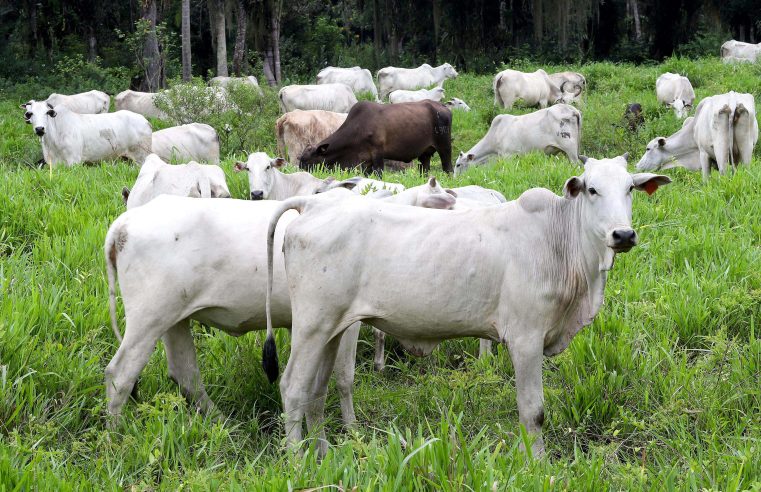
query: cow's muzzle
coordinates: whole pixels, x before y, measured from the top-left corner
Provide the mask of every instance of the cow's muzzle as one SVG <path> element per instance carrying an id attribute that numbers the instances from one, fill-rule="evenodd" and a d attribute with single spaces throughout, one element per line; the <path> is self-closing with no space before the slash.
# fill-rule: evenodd
<path id="1" fill-rule="evenodd" d="M 251 200 L 263 200 L 263 191 L 261 190 L 253 190 L 255 191 L 251 191 Z"/>
<path id="2" fill-rule="evenodd" d="M 613 230 L 610 234 L 608 244 L 616 253 L 627 252 L 637 245 L 638 241 L 637 232 L 630 228 L 621 228 Z"/>
<path id="3" fill-rule="evenodd" d="M 43 135 L 44 137 L 45 131 L 44 127 L 37 127 L 35 128 L 35 132 L 38 136 L 42 137 Z"/>

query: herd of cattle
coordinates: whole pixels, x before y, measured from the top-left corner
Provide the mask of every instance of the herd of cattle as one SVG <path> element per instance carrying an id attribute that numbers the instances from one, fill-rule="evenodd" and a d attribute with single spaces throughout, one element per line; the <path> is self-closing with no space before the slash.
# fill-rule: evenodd
<path id="1" fill-rule="evenodd" d="M 251 200 L 209 200 L 230 197 L 223 170 L 219 166 L 219 139 L 213 127 L 194 123 L 153 132 L 146 117 L 167 117 L 154 104 L 154 94 L 125 91 L 115 97 L 116 112 L 109 114 L 110 96 L 98 91 L 66 96 L 58 94 L 22 105 L 26 120 L 41 139 L 44 160 L 51 166 L 126 157 L 142 165 L 132 189 L 122 190 L 127 210 L 110 225 L 105 242 L 111 324 L 120 346 L 104 372 L 109 414 L 118 416 L 159 339 L 164 342 L 169 374 L 186 397 L 206 413 L 215 408 L 202 383 L 190 326 L 191 318 L 237 336 L 256 330 L 268 330 L 261 362 L 271 382 L 280 373 L 272 327 L 291 329 L 291 354 L 280 384 L 289 444 L 301 442 L 303 418 L 323 455 L 327 446 L 322 425 L 328 378 L 335 374 L 344 424 L 355 423 L 352 395 L 357 341 L 361 321 L 373 327 L 376 338 L 375 368 L 384 368 L 384 334 L 391 334 L 412 354 L 427 355 L 443 340 L 464 337 L 481 338 L 480 355 L 490 352 L 492 340 L 506 344 L 515 367 L 519 420 L 536 438 L 532 449 L 541 454 L 543 417 L 542 358 L 563 351 L 580 329 L 592 322 L 601 307 L 607 274 L 617 253 L 629 251 L 639 240 L 631 225 L 633 190 L 651 193 L 672 181 L 664 175 L 627 171 L 627 155 L 599 160 L 580 155 L 582 115 L 573 105 L 588 87 L 582 74 L 504 71 L 494 76 L 494 104 L 509 109 L 518 100 L 541 109 L 523 116 L 498 114 L 481 140 L 451 163 L 452 110 L 471 110 L 464 101 L 455 98 L 443 105 L 444 82 L 458 74 L 449 63 L 434 68 L 427 64 L 414 69 L 388 67 L 378 71 L 378 88 L 368 69 L 329 67 L 319 72 L 316 85 L 282 87 L 278 95 L 284 114 L 275 124 L 279 152 L 304 170 L 283 174 L 286 159 L 255 151 L 234 169 L 248 174 Z M 748 163 L 759 134 L 753 95 L 731 92 L 704 98 L 676 134 L 651 140 L 636 169 L 643 171 L 682 166 L 709 174 L 713 163 L 721 173 L 740 163 Z M 475 185 L 445 190 L 435 178 L 413 188 L 369 178 L 367 174 L 418 160 L 427 174 L 433 153 L 438 152 L 444 171 L 459 174 L 496 156 L 520 154 L 536 150 L 564 154 L 584 171 L 566 181 L 562 197 L 535 187 L 509 203 L 500 192 Z M 687 77 L 666 72 L 655 83 L 656 96 L 682 119 L 690 112 L 696 96 Z M 364 170 L 365 176 L 342 180 L 316 178 L 307 171 L 320 164 Z M 732 41 L 721 47 L 723 58 L 754 59 L 758 52 Z M 116 315 L 116 278 L 125 309 L 126 328 L 122 339 Z M 213 79 L 214 90 L 224 91 L 232 78 Z M 357 101 L 356 93 L 370 93 L 375 101 Z M 259 88 L 255 77 L 238 80 Z M 642 111 L 637 103 L 629 111 Z"/>

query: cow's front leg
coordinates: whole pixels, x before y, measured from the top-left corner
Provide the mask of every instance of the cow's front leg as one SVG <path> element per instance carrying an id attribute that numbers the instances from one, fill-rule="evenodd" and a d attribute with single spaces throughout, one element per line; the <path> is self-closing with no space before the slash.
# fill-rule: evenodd
<path id="1" fill-rule="evenodd" d="M 488 339 L 479 339 L 479 358 L 484 358 L 492 353 L 492 341 Z"/>
<path id="2" fill-rule="evenodd" d="M 524 337 L 511 341 L 508 346 L 513 364 L 516 378 L 517 402 L 520 422 L 531 436 L 536 438 L 531 448 L 535 457 L 544 454 L 544 446 L 541 434 L 544 418 L 542 373 L 543 351 L 543 337 Z"/>
<path id="3" fill-rule="evenodd" d="M 708 154 L 703 151 L 699 151 L 699 159 L 702 172 L 703 181 L 707 181 L 710 177 L 711 168 L 710 165 L 710 158 Z"/>

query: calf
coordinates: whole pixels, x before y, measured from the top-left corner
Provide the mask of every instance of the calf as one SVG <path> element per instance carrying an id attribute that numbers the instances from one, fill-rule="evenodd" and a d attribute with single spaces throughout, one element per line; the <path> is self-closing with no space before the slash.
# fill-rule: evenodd
<path id="1" fill-rule="evenodd" d="M 162 194 L 200 198 L 230 198 L 230 193 L 226 183 L 224 171 L 218 165 L 203 165 L 193 162 L 187 164 L 175 165 L 168 164 L 155 154 L 151 154 L 146 159 L 131 191 L 126 187 L 121 191 L 127 209 L 143 205 Z"/>
<path id="2" fill-rule="evenodd" d="M 109 95 L 101 91 L 92 90 L 88 92 L 71 95 L 65 95 L 53 93 L 44 101 L 54 107 L 60 105 L 65 106 L 73 112 L 81 114 L 99 114 L 109 112 L 110 100 Z"/>
<path id="3" fill-rule="evenodd" d="M 492 155 L 502 156 L 521 154 L 536 150 L 540 150 L 548 154 L 565 153 L 571 162 L 579 162 L 579 147 L 581 139 L 581 113 L 575 108 L 569 105 L 561 104 L 525 115 L 517 116 L 503 114 L 495 117 L 487 134 L 466 153 L 461 153 L 455 164 L 455 175 L 461 174 L 471 166 L 484 164 Z"/>
<path id="4" fill-rule="evenodd" d="M 451 172 L 451 111 L 440 103 L 429 101 L 384 105 L 363 100 L 353 107 L 344 123 L 331 135 L 315 146 L 307 146 L 300 159 L 300 167 L 310 169 L 319 163 L 346 168 L 361 166 L 365 174 L 382 172 L 385 159 L 408 162 L 415 158 L 419 158 L 421 172 L 428 173 L 430 169 L 430 160 L 434 152 L 438 152 L 445 172 Z"/>
<path id="5" fill-rule="evenodd" d="M 674 109 L 675 113 L 678 118 L 683 118 L 687 116 L 695 99 L 695 94 L 691 84 L 687 77 L 672 73 L 664 73 L 656 80 L 656 95 L 659 102 Z"/>
<path id="6" fill-rule="evenodd" d="M 439 102 L 444 98 L 445 92 L 444 87 L 435 87 L 431 89 L 420 89 L 415 91 L 409 90 L 395 90 L 389 94 L 389 102 L 393 104 L 408 102 L 413 102 L 427 100 Z"/>
<path id="7" fill-rule="evenodd" d="M 62 163 L 69 167 L 74 164 L 87 162 L 94 163 L 104 160 L 124 157 L 141 164 L 151 152 L 151 124 L 143 117 L 129 111 L 101 114 L 78 114 L 61 105 L 54 107 L 42 101 L 31 101 L 21 105 L 27 123 L 32 125 L 36 134 L 41 140 L 44 161 L 51 167 Z"/>
<path id="8" fill-rule="evenodd" d="M 308 430 L 320 438 L 319 454 L 326 454 L 323 419 L 328 378 L 344 329 L 363 319 L 399 340 L 413 355 L 428 355 L 442 340 L 465 337 L 487 338 L 507 345 L 515 370 L 519 421 L 535 439 L 532 447 L 536 456 L 544 451 L 541 429 L 544 419 L 542 376 L 542 357 L 561 353 L 580 329 L 591 323 L 601 307 L 606 279 L 616 255 L 630 250 L 639 242 L 631 224 L 632 190 L 644 190 L 650 193 L 671 181 L 668 177 L 651 174 L 628 174 L 625 158 L 600 160 L 587 159 L 583 174 L 567 180 L 562 198 L 545 189 L 531 189 L 516 200 L 498 206 L 459 211 L 432 210 L 356 199 L 322 200 L 306 197 L 290 198 L 271 214 L 267 233 L 268 279 L 275 274 L 273 260 L 279 262 L 281 246 L 274 241 L 280 215 L 294 208 L 302 215 L 289 223 L 282 245 L 292 310 L 291 354 L 280 384 L 284 407 L 287 442 L 295 447 L 302 439 L 302 419 L 306 416 Z M 271 367 L 276 368 L 272 323 L 268 321 L 263 357 Z"/>
<path id="9" fill-rule="evenodd" d="M 467 112 L 472 109 L 462 100 L 458 98 L 452 98 L 451 100 L 444 103 L 444 105 L 448 107 L 453 110 L 456 109 L 462 110 Z"/>
<path id="10" fill-rule="evenodd" d="M 187 162 L 192 160 L 218 165 L 220 156 L 220 146 L 218 133 L 210 125 L 198 123 L 192 123 L 155 131 L 152 136 L 152 151 L 162 159 L 168 161 Z"/>

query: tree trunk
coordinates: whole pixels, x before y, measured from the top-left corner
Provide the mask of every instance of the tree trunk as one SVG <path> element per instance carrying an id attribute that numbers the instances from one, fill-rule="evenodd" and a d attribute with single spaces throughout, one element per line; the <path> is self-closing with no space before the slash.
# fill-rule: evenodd
<path id="1" fill-rule="evenodd" d="M 542 6 L 543 0 L 532 0 L 532 15 L 533 23 L 534 39 L 537 43 L 541 43 L 543 39 L 543 11 Z"/>
<path id="2" fill-rule="evenodd" d="M 217 0 L 213 2 L 214 4 L 214 12 L 211 13 L 214 19 L 214 32 L 216 40 L 217 76 L 228 77 L 226 41 L 226 35 L 225 14 L 224 10 L 225 4 L 224 0 Z"/>
<path id="3" fill-rule="evenodd" d="M 382 42 L 382 32 L 380 20 L 380 0 L 373 0 L 373 14 L 374 54 L 376 67 L 380 65 L 380 57 Z"/>
<path id="4" fill-rule="evenodd" d="M 246 71 L 246 41 L 247 19 L 245 0 L 237 0 L 237 8 L 236 12 L 237 20 L 237 29 L 233 60 L 233 71 L 237 77 L 241 77 L 242 71 Z"/>
<path id="5" fill-rule="evenodd" d="M 633 19 L 634 20 L 635 38 L 636 41 L 640 41 L 642 33 L 641 32 L 641 27 L 639 13 L 638 4 L 638 0 L 631 0 L 631 7 Z"/>
<path id="6" fill-rule="evenodd" d="M 190 14 L 190 0 L 182 0 L 181 18 L 182 42 L 182 80 L 185 82 L 190 82 L 192 75 L 191 52 Z"/>
<path id="7" fill-rule="evenodd" d="M 157 10 L 156 0 L 142 0 L 141 4 L 142 8 L 142 18 L 146 20 L 150 23 L 150 30 L 145 39 L 143 50 L 144 78 L 142 85 L 144 91 L 151 92 L 156 92 L 161 86 L 163 68 L 158 41 L 156 34 Z"/>
<path id="8" fill-rule="evenodd" d="M 95 34 L 95 30 L 93 26 L 88 26 L 88 62 L 95 62 L 97 55 L 97 40 Z"/>
<path id="9" fill-rule="evenodd" d="M 432 5 L 432 10 L 434 33 L 434 53 L 433 62 L 436 66 L 438 63 L 438 50 L 440 34 L 441 12 L 441 0 L 433 0 Z"/>
<path id="10" fill-rule="evenodd" d="M 277 83 L 282 83 L 280 52 L 279 44 L 280 32 L 280 16 L 282 9 L 282 0 L 273 1 L 273 8 L 271 22 L 271 44 L 273 52 L 274 75 Z"/>

